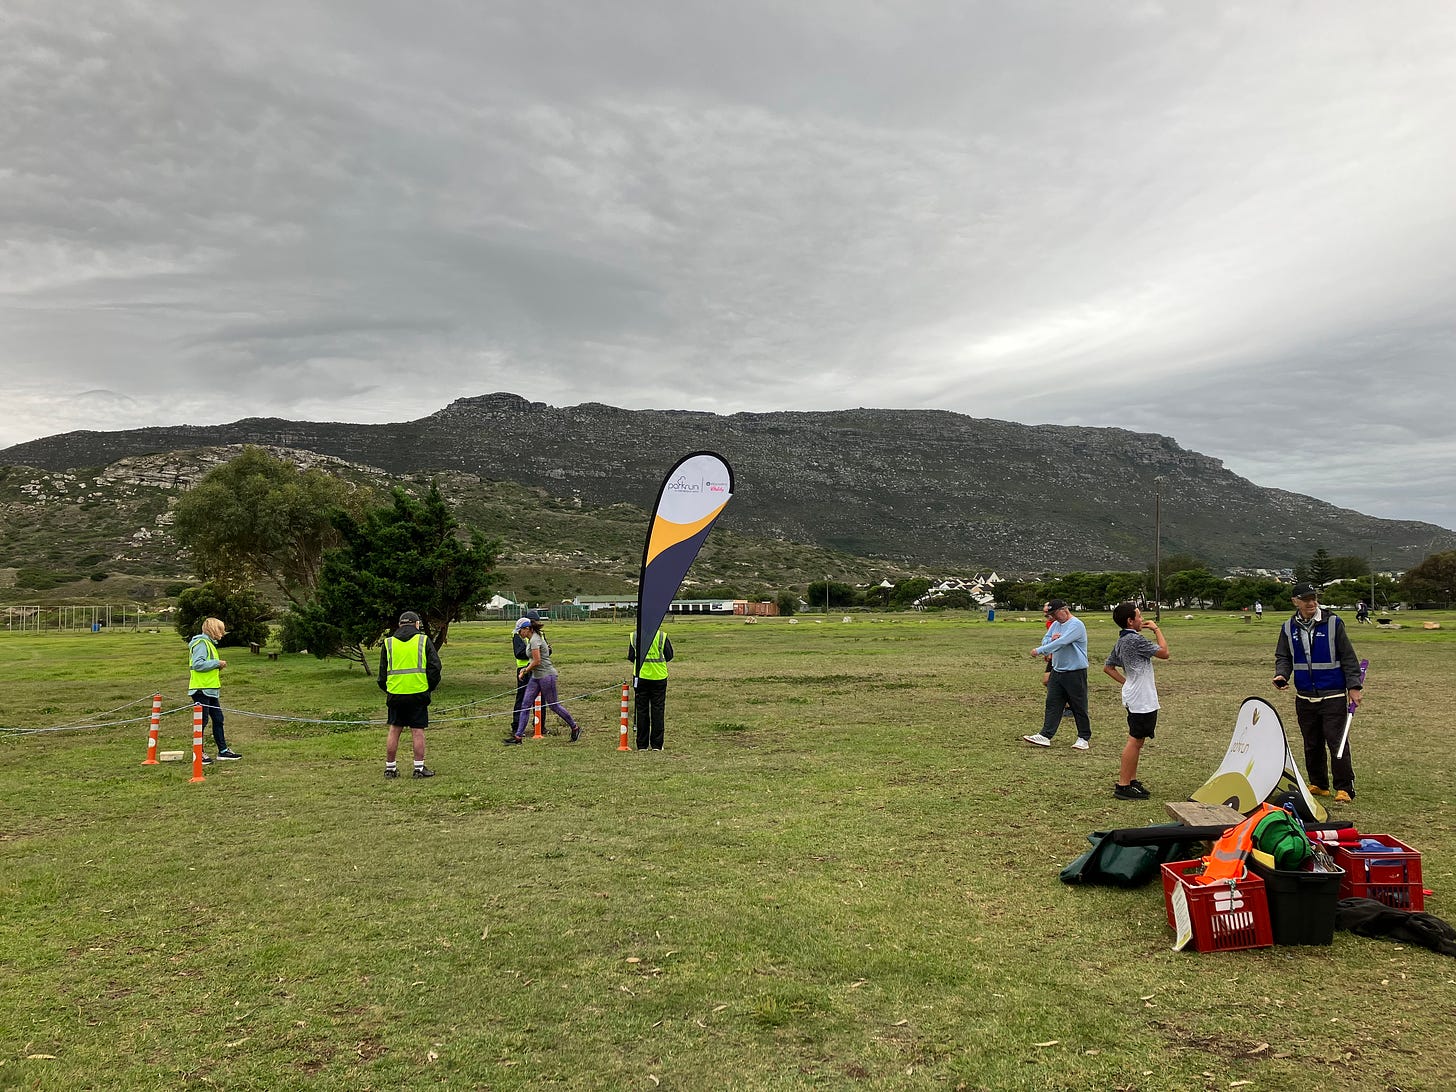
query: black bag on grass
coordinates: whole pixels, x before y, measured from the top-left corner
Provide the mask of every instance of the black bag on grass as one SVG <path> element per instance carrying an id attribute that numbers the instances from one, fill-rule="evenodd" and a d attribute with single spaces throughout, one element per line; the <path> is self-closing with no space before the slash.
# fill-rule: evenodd
<path id="1" fill-rule="evenodd" d="M 1091 848 L 1065 867 L 1060 874 L 1061 881 L 1068 884 L 1103 885 L 1130 888 L 1144 886 L 1156 878 L 1163 863 L 1189 859 L 1198 840 L 1177 840 L 1181 824 L 1155 824 L 1145 830 L 1152 844 L 1124 844 L 1143 835 L 1144 830 L 1095 831 L 1088 835 Z"/>

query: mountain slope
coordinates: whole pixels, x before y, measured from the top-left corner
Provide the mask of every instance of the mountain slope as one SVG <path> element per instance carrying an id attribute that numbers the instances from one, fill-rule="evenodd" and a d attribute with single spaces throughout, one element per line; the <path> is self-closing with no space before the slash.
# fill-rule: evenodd
<path id="1" fill-rule="evenodd" d="M 1288 492 L 1259 487 L 1166 437 L 1117 429 L 1018 424 L 927 410 L 865 410 L 719 415 L 690 411 L 626 410 L 593 403 L 557 408 L 504 393 L 461 399 L 422 419 L 384 426 L 249 419 L 224 425 L 160 427 L 119 432 L 71 432 L 0 450 L 0 462 L 58 469 L 105 466 L 125 456 L 244 442 L 303 449 L 401 474 L 454 471 L 525 484 L 592 508 L 624 503 L 646 508 L 665 468 L 685 452 L 705 448 L 722 452 L 734 466 L 738 489 L 721 526 L 755 537 L 793 540 L 906 565 L 1027 571 L 1142 568 L 1151 560 L 1155 493 L 1161 496 L 1162 552 L 1189 552 L 1217 566 L 1289 566 L 1323 547 L 1333 555 L 1373 553 L 1378 568 L 1406 568 L 1436 549 L 1456 547 L 1456 533 L 1425 523 L 1377 519 Z"/>
<path id="2" fill-rule="evenodd" d="M 241 447 L 234 446 L 125 457 L 95 473 L 0 465 L 0 597 L 11 603 L 151 601 L 172 594 L 192 578 L 190 564 L 171 534 L 172 508 L 178 498 L 212 468 L 240 454 Z M 435 479 L 463 525 L 479 529 L 501 544 L 495 589 L 531 602 L 550 602 L 580 594 L 627 594 L 635 588 L 648 519 L 643 509 L 622 503 L 594 508 L 538 488 L 454 471 L 404 476 L 295 449 L 272 448 L 270 453 L 306 467 L 312 466 L 376 490 L 382 498 L 394 484 L 418 495 Z M 901 570 L 811 545 L 759 539 L 716 528 L 690 573 L 687 588 L 727 585 L 744 594 L 772 593 L 834 574 L 836 579 L 866 582 L 903 575 Z"/>

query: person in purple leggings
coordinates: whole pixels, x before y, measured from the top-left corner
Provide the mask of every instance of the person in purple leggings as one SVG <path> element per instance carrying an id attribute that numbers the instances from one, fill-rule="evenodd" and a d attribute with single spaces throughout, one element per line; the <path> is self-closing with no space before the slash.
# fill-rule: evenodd
<path id="1" fill-rule="evenodd" d="M 520 669 L 521 674 L 529 672 L 529 682 L 523 697 L 519 718 L 512 733 L 503 740 L 506 745 L 521 744 L 532 716 L 535 699 L 540 696 L 543 719 L 548 708 L 552 710 L 570 727 L 570 741 L 575 742 L 580 739 L 580 727 L 558 698 L 557 690 L 558 674 L 551 661 L 551 647 L 544 637 L 543 630 L 544 622 L 534 610 L 527 614 L 529 627 L 521 631 L 521 636 L 527 638 L 527 654 L 531 663 Z"/>

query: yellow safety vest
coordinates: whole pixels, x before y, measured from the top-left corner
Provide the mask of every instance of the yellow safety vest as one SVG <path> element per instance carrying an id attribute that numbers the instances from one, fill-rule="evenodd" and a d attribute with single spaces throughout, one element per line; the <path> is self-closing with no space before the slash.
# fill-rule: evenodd
<path id="1" fill-rule="evenodd" d="M 386 662 L 386 689 L 389 694 L 403 695 L 423 693 L 428 690 L 426 670 L 426 639 L 424 633 L 418 633 L 413 637 L 401 640 L 391 636 L 384 639 L 384 654 Z"/>
<path id="2" fill-rule="evenodd" d="M 516 656 L 515 661 L 518 671 L 523 668 L 530 665 L 530 657 L 523 658 Z M 514 644 L 518 631 L 512 629 L 513 651 L 514 649 Z"/>
<path id="3" fill-rule="evenodd" d="M 646 655 L 639 663 L 638 678 L 653 680 L 665 680 L 668 676 L 668 670 L 664 647 L 665 637 L 659 629 L 650 645 Z"/>
<path id="4" fill-rule="evenodd" d="M 190 670 L 189 691 L 216 689 L 220 687 L 220 669 L 216 666 L 206 671 Z M 217 647 L 206 635 L 200 634 L 193 637 L 189 643 L 189 658 L 192 654 L 194 647 L 199 640 L 203 643 L 207 659 L 215 660 L 219 659 Z"/>

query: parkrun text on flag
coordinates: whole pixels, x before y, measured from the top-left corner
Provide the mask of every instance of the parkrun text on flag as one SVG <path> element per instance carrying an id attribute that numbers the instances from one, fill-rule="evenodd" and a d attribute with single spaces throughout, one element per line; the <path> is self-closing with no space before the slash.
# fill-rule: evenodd
<path id="1" fill-rule="evenodd" d="M 733 494 L 733 473 L 723 456 L 710 452 L 695 452 L 684 457 L 668 471 L 660 488 L 645 545 L 640 579 L 635 648 L 647 650 L 712 526 Z M 640 657 L 633 676 L 640 672 Z"/>

